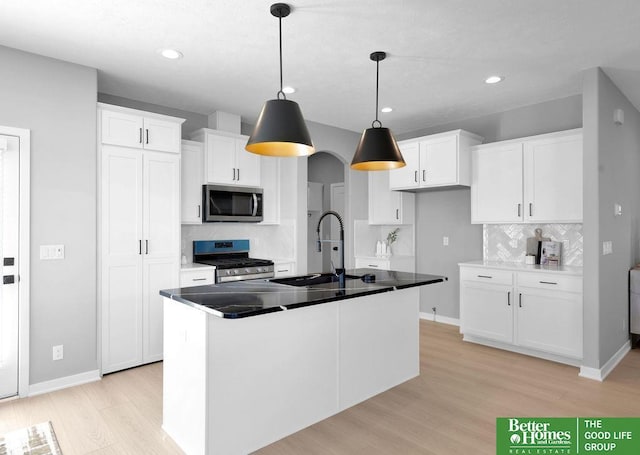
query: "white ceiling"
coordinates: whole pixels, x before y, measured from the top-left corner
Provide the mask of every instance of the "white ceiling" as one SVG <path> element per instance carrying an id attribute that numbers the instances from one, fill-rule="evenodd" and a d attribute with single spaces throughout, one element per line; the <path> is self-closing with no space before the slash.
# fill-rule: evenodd
<path id="1" fill-rule="evenodd" d="M 600 65 L 636 107 L 640 109 L 640 0 L 291 0 L 292 14 L 283 21 L 284 83 L 299 90 L 288 98 L 298 102 L 306 119 L 355 131 L 369 127 L 375 115 L 375 63 L 368 59 L 371 51 L 384 50 L 390 55 L 380 65 L 380 104 L 394 107 L 391 114 L 380 114 L 380 120 L 397 134 L 431 126 L 581 93 L 581 71 Z M 278 89 L 278 21 L 269 13 L 270 0 L 1 0 L 0 5 L 0 44 L 98 69 L 98 85 L 101 92 L 204 114 L 217 110 L 240 114 L 245 122 L 254 123 L 264 101 L 275 97 Z M 184 58 L 175 62 L 160 57 L 156 50 L 172 46 L 184 53 Z M 482 80 L 492 73 L 507 76 L 503 83 L 486 86 Z"/>

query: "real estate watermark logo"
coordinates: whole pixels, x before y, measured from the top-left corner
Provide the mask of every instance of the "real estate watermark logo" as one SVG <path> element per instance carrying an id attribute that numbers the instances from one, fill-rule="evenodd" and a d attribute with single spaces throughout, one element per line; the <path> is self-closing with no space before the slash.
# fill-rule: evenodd
<path id="1" fill-rule="evenodd" d="M 563 454 L 595 454 L 636 455 L 640 454 L 640 418 L 568 418 L 509 417 L 496 419 L 496 455 L 540 455 Z"/>

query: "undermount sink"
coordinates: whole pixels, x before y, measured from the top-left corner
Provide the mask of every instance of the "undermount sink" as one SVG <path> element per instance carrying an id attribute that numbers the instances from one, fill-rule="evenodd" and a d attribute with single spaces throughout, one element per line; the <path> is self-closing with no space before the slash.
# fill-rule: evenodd
<path id="1" fill-rule="evenodd" d="M 271 279 L 270 281 L 276 283 L 300 287 L 335 282 L 339 282 L 339 277 L 332 273 L 323 273 L 319 274 L 313 274 L 301 276 L 275 279 Z M 360 279 L 360 276 L 348 274 L 344 276 L 346 280 Z"/>

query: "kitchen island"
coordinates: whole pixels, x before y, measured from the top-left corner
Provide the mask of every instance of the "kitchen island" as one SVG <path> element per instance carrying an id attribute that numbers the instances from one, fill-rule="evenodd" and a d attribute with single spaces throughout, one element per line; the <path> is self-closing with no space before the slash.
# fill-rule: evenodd
<path id="1" fill-rule="evenodd" d="M 446 281 L 445 277 L 439 276 L 365 269 L 347 270 L 349 277 L 342 287 L 339 282 L 314 283 L 304 286 L 293 286 L 266 280 L 255 280 L 161 291 L 164 298 L 164 345 L 163 428 L 187 454 L 247 454 L 419 375 L 419 286 Z M 366 274 L 376 282 L 366 282 L 359 278 Z"/>

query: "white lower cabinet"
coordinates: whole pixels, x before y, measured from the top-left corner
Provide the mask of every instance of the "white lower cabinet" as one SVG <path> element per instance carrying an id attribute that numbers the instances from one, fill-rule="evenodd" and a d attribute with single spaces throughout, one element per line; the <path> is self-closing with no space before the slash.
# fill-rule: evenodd
<path id="1" fill-rule="evenodd" d="M 355 257 L 355 268 L 368 268 L 399 271 L 413 273 L 415 272 L 415 256 L 404 256 L 398 255 L 386 258 L 359 256 Z"/>
<path id="2" fill-rule="evenodd" d="M 274 278 L 279 278 L 291 276 L 294 276 L 296 272 L 295 261 L 280 261 L 276 260 L 274 263 Z"/>
<path id="3" fill-rule="evenodd" d="M 187 287 L 215 284 L 215 266 L 210 266 L 196 267 L 197 263 L 190 267 L 182 267 L 180 273 L 180 288 Z"/>
<path id="4" fill-rule="evenodd" d="M 582 356 L 582 334 L 583 326 L 582 303 L 582 277 L 557 273 L 511 271 L 473 266 L 469 267 L 460 266 L 460 304 L 461 330 L 466 340 L 490 345 L 575 365 Z"/>

